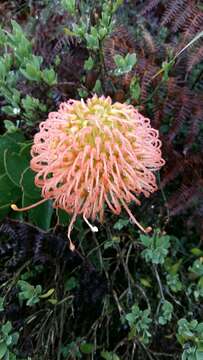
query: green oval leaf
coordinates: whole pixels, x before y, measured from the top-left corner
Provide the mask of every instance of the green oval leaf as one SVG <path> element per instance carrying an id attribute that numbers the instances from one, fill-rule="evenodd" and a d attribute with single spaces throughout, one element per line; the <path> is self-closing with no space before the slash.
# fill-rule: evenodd
<path id="1" fill-rule="evenodd" d="M 49 229 L 51 225 L 51 221 L 53 213 L 53 209 L 52 202 L 51 200 L 47 200 L 47 201 L 35 207 L 28 212 L 29 216 L 29 221 L 45 231 Z M 25 193 L 23 194 L 22 203 L 23 207 L 29 206 L 36 203 L 42 199 L 39 197 L 34 199 L 34 198 L 27 197 Z"/>
<path id="2" fill-rule="evenodd" d="M 4 153 L 4 164 L 6 172 L 9 178 L 16 186 L 20 187 L 20 182 L 22 175 L 23 171 L 29 166 L 29 162 L 27 158 L 25 156 L 21 156 L 15 153 L 11 153 L 7 148 Z"/>
<path id="3" fill-rule="evenodd" d="M 41 192 L 39 188 L 37 188 L 34 182 L 35 174 L 30 168 L 26 168 L 22 174 L 20 184 L 22 187 L 24 194 L 28 197 L 32 199 L 39 199 L 40 197 Z"/>
<path id="4" fill-rule="evenodd" d="M 39 296 L 40 298 L 45 299 L 49 297 L 54 293 L 55 289 L 53 288 L 50 289 L 45 293 Z"/>
<path id="5" fill-rule="evenodd" d="M 21 190 L 17 187 L 14 184 L 10 179 L 7 174 L 4 174 L 0 176 L 0 206 L 1 206 L 13 203 L 17 201 L 17 200 L 21 195 Z"/>
<path id="6" fill-rule="evenodd" d="M 80 349 L 82 353 L 87 354 L 91 354 L 94 348 L 94 344 L 88 343 L 83 343 L 80 345 Z"/>
<path id="7" fill-rule="evenodd" d="M 12 152 L 19 152 L 20 150 L 20 143 L 24 141 L 24 137 L 20 131 L 16 131 L 15 133 L 8 133 L 8 132 L 3 135 L 0 136 L 0 155 L 1 153 L 0 160 L 0 173 L 4 173 L 5 172 L 4 163 L 4 157 L 1 155 L 3 155 L 5 150 L 9 149 Z"/>
<path id="8" fill-rule="evenodd" d="M 0 359 L 4 359 L 3 358 L 7 351 L 7 347 L 5 342 L 1 342 L 3 343 L 0 343 Z"/>

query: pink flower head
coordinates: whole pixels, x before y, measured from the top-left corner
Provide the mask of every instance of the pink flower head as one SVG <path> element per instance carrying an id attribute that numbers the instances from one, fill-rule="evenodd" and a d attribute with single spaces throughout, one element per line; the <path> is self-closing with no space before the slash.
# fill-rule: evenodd
<path id="1" fill-rule="evenodd" d="M 82 214 L 86 222 L 90 218 L 94 221 L 98 215 L 102 223 L 105 203 L 113 213 L 118 215 L 123 207 L 135 223 L 143 229 L 135 219 L 128 206 L 132 200 L 139 205 L 138 195 L 143 194 L 147 197 L 157 189 L 156 180 L 154 172 L 164 165 L 164 161 L 161 156 L 161 142 L 158 137 L 158 131 L 150 127 L 150 120 L 141 115 L 133 106 L 116 102 L 112 104 L 110 97 L 99 97 L 95 95 L 86 102 L 73 100 L 61 103 L 58 111 L 49 113 L 48 119 L 40 124 L 40 131 L 34 136 L 34 144 L 31 151 L 32 158 L 31 163 L 31 169 L 38 173 L 35 178 L 35 184 L 42 189 L 42 196 L 46 199 L 53 199 L 53 207 L 63 209 L 68 213 L 73 215 L 68 231 L 69 237 L 76 216 Z"/>

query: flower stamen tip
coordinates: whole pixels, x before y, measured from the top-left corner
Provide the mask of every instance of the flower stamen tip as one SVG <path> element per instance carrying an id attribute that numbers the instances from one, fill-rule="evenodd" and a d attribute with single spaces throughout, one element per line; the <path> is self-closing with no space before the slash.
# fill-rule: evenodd
<path id="1" fill-rule="evenodd" d="M 98 232 L 99 231 L 97 227 L 96 226 L 92 226 L 91 230 L 93 231 L 91 232 Z"/>
<path id="2" fill-rule="evenodd" d="M 11 204 L 11 209 L 15 211 L 18 211 L 18 208 L 16 204 Z"/>
<path id="3" fill-rule="evenodd" d="M 97 227 L 92 225 L 91 224 L 85 216 L 83 216 L 84 220 L 90 228 L 92 232 L 98 232 L 99 231 Z"/>
<path id="4" fill-rule="evenodd" d="M 72 252 L 75 251 L 75 245 L 71 242 L 73 241 L 69 240 L 70 241 L 69 246 L 69 248 Z"/>

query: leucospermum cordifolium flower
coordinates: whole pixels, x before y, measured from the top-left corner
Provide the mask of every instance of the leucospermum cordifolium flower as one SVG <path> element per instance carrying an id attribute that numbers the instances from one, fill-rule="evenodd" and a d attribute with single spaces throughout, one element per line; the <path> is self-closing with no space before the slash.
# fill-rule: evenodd
<path id="1" fill-rule="evenodd" d="M 140 206 L 139 195 L 143 194 L 147 197 L 157 189 L 156 180 L 154 172 L 164 165 L 164 161 L 161 156 L 161 142 L 158 137 L 158 131 L 150 127 L 150 120 L 139 113 L 133 106 L 117 102 L 113 104 L 110 97 L 99 97 L 95 95 L 86 102 L 73 100 L 61 103 L 58 111 L 49 113 L 48 119 L 40 124 L 40 131 L 35 136 L 31 152 L 32 158 L 30 165 L 32 170 L 36 171 L 35 184 L 42 189 L 43 198 L 53 200 L 53 206 L 64 210 L 72 216 L 68 231 L 69 240 L 72 228 L 77 216 L 81 214 L 93 231 L 98 229 L 91 226 L 88 219 L 95 220 L 97 216 L 103 222 L 105 205 L 115 214 L 120 214 L 122 207 L 126 210 L 131 220 L 147 233 L 150 229 L 145 229 L 138 223 L 129 208 L 129 204 L 133 201 Z"/>

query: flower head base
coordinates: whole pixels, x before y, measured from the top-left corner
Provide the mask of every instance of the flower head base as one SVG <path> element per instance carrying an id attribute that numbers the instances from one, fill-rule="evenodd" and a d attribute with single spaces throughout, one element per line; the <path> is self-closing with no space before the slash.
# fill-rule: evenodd
<path id="1" fill-rule="evenodd" d="M 113 105 L 111 99 L 94 95 L 88 102 L 72 100 L 61 104 L 58 112 L 51 112 L 46 120 L 40 124 L 40 131 L 35 135 L 34 142 L 31 152 L 32 157 L 31 167 L 37 174 L 35 178 L 36 185 L 42 188 L 42 196 L 46 199 L 53 199 L 53 207 L 63 209 L 68 213 L 73 215 L 69 230 L 69 235 L 77 215 L 82 214 L 84 218 L 94 220 L 98 215 L 102 223 L 104 216 L 104 206 L 107 205 L 113 213 L 119 214 L 123 206 L 133 221 L 139 225 L 129 209 L 128 204 L 132 201 L 141 204 L 137 197 L 142 193 L 147 197 L 157 189 L 156 180 L 153 172 L 159 169 L 165 163 L 161 156 L 161 142 L 158 138 L 158 131 L 150 127 L 150 120 L 141 115 L 133 106 L 116 102 Z"/>

